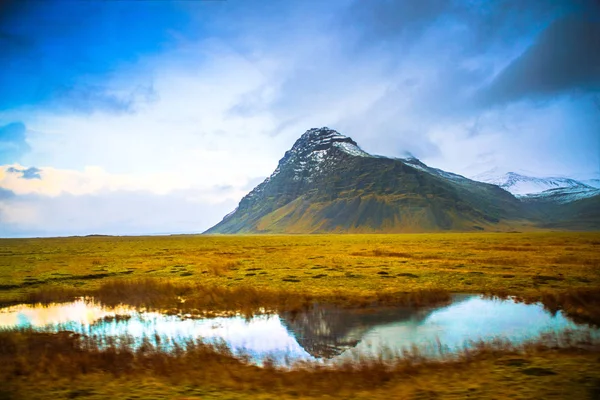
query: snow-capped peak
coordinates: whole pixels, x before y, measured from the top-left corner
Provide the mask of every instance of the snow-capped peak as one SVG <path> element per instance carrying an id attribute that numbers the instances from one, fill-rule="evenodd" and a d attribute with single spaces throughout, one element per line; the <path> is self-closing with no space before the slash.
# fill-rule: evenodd
<path id="1" fill-rule="evenodd" d="M 514 172 L 499 173 L 498 169 L 494 169 L 474 176 L 473 175 L 472 179 L 483 182 L 494 184 L 518 196 L 541 193 L 541 192 L 552 189 L 565 188 L 581 189 L 592 188 L 587 185 L 579 181 L 570 178 L 560 177 L 537 177 L 529 176 Z"/>
<path id="2" fill-rule="evenodd" d="M 361 149 L 354 140 L 349 137 L 343 135 L 334 130 L 327 127 L 323 127 L 321 128 L 313 128 L 308 130 L 297 140 L 290 151 L 297 154 L 301 153 L 305 154 L 329 149 L 335 147 L 353 156 L 370 157 L 370 155 Z"/>
<path id="3" fill-rule="evenodd" d="M 334 158 L 337 150 L 352 156 L 365 157 L 375 157 L 360 149 L 356 142 L 349 137 L 343 135 L 334 130 L 327 127 L 309 129 L 296 141 L 290 150 L 285 153 L 284 157 L 280 160 L 277 168 L 265 181 L 248 194 L 248 198 L 260 193 L 265 185 L 284 170 L 294 172 L 289 178 L 294 181 L 302 181 L 309 182 L 313 180 L 316 175 L 326 172 L 326 161 Z"/>

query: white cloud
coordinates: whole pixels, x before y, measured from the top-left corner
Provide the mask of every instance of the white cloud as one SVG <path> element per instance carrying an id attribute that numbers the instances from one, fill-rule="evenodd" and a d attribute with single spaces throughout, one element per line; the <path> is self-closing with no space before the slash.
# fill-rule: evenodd
<path id="1" fill-rule="evenodd" d="M 193 198 L 200 199 L 205 202 L 219 203 L 225 200 L 237 199 L 246 192 L 244 188 L 247 181 L 243 179 L 228 183 L 226 192 L 222 189 L 223 185 L 200 181 L 192 182 L 185 176 L 172 171 L 152 174 L 110 174 L 100 167 L 96 166 L 86 166 L 82 171 L 57 169 L 52 167 L 41 167 L 39 173 L 40 179 L 24 179 L 21 173 L 9 171 L 14 170 L 23 170 L 27 168 L 17 164 L 0 166 L 0 187 L 9 190 L 19 196 L 32 194 L 41 196 L 54 197 L 65 195 L 73 195 L 78 196 L 123 191 L 127 192 L 142 191 L 152 195 L 164 195 L 177 191 L 186 190 L 193 194 Z"/>
<path id="2" fill-rule="evenodd" d="M 182 37 L 167 52 L 139 58 L 136 62 L 116 69 L 101 86 L 111 98 L 134 101 L 130 111 L 112 113 L 103 108 L 87 113 L 55 107 L 32 107 L 0 111 L 0 125 L 21 120 L 27 128 L 27 143 L 31 149 L 14 167 L 33 166 L 41 169 L 40 179 L 23 179 L 7 172 L 8 166 L 0 167 L 0 186 L 17 194 L 14 198 L 1 200 L 3 221 L 33 229 L 87 230 L 128 227 L 129 231 L 188 229 L 193 223 L 201 231 L 220 219 L 251 187 L 247 185 L 271 174 L 282 155 L 307 128 L 328 126 L 354 138 L 365 150 L 389 156 L 401 156 L 408 150 L 435 167 L 469 175 L 494 166 L 557 173 L 582 172 L 597 164 L 597 137 L 591 137 L 600 124 L 583 97 L 557 97 L 545 104 L 522 103 L 487 110 L 469 103 L 470 96 L 502 69 L 508 60 L 526 49 L 543 27 L 521 21 L 522 34 L 513 33 L 510 41 L 494 34 L 494 30 L 461 20 L 457 15 L 424 22 L 418 33 L 403 38 L 383 34 L 361 39 L 363 33 L 380 25 L 364 26 L 363 14 L 337 18 L 347 9 L 344 1 L 331 6 L 319 2 L 320 12 L 298 6 L 303 12 L 267 19 L 251 11 L 252 19 L 240 11 L 238 25 L 220 38 L 204 35 L 200 41 Z M 179 214 L 173 207 L 189 212 L 189 222 L 178 224 Z M 140 215 L 135 204 L 150 203 L 153 211 Z M 420 5 L 391 3 L 384 7 L 416 7 Z M 504 32 L 512 30 L 507 18 Z"/>
<path id="3" fill-rule="evenodd" d="M 35 195 L 26 195 L 0 200 L 0 236 L 42 236 L 100 234 L 138 234 L 199 233 L 220 221 L 225 214 L 234 208 L 236 201 L 231 199 L 218 202 L 206 201 L 194 191 L 181 190 L 164 195 L 159 195 L 142 191 L 118 191 L 114 192 L 82 195 L 74 195 L 64 194 L 54 197 Z"/>

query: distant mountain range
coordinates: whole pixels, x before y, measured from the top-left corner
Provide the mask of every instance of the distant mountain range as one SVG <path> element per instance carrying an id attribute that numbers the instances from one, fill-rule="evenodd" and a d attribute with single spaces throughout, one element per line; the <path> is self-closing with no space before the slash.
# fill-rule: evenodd
<path id="1" fill-rule="evenodd" d="M 430 167 L 413 157 L 393 158 L 372 155 L 362 150 L 354 140 L 328 128 L 314 128 L 305 132 L 284 155 L 274 173 L 244 197 L 236 209 L 205 233 L 276 233 L 383 232 L 472 231 L 508 231 L 518 229 L 553 228 L 564 229 L 600 229 L 600 190 L 582 182 L 566 178 L 536 178 L 510 172 L 498 175 L 494 171 L 469 179 L 463 176 Z"/>
<path id="2" fill-rule="evenodd" d="M 570 178 L 560 177 L 534 177 L 514 172 L 498 173 L 497 168 L 484 173 L 473 176 L 472 179 L 497 185 L 502 188 L 523 199 L 546 199 L 554 202 L 567 203 L 573 201 L 595 196 L 600 194 L 600 180 L 596 179 L 590 179 L 583 181 Z"/>

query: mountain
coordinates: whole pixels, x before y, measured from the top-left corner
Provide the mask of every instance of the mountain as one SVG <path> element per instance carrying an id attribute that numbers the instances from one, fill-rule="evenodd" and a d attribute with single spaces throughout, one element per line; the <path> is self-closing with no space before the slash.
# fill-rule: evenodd
<path id="1" fill-rule="evenodd" d="M 595 188 L 600 189 L 600 179 L 596 178 L 589 178 L 591 179 L 587 179 L 579 180 L 583 183 L 587 185 Z"/>
<path id="2" fill-rule="evenodd" d="M 494 184 L 508 191 L 517 196 L 539 193 L 550 189 L 567 188 L 572 188 L 577 190 L 586 189 L 591 187 L 575 179 L 559 177 L 550 177 L 542 178 L 529 176 L 514 172 L 498 173 L 497 168 L 474 176 L 472 178 L 473 180 Z"/>
<path id="3" fill-rule="evenodd" d="M 392 324 L 417 324 L 424 321 L 436 308 L 417 309 L 410 307 L 396 307 L 392 308 L 380 307 L 369 307 L 361 309 L 353 309 L 337 307 L 329 305 L 315 305 L 310 309 L 300 313 L 286 312 L 279 314 L 280 321 L 295 338 L 300 346 L 313 357 L 322 358 L 333 358 L 357 346 L 363 339 L 367 332 L 375 328 Z"/>
<path id="4" fill-rule="evenodd" d="M 600 190 L 593 196 L 589 196 L 589 193 L 582 197 L 564 201 L 564 196 L 576 196 L 576 193 L 561 193 L 561 189 L 553 189 L 537 194 L 529 195 L 521 198 L 525 206 L 534 211 L 536 215 L 536 226 L 545 229 L 576 230 L 600 230 Z"/>
<path id="5" fill-rule="evenodd" d="M 527 219 L 533 212 L 531 208 L 498 186 L 471 180 L 465 177 L 429 167 L 415 158 L 398 159 L 372 155 L 362 150 L 353 139 L 325 127 L 311 129 L 305 132 L 284 155 L 273 174 L 244 197 L 236 209 L 205 233 L 307 233 L 330 232 L 411 232 L 454 230 L 464 231 L 487 230 L 508 230 L 531 223 Z"/>
<path id="6" fill-rule="evenodd" d="M 568 187 L 549 189 L 539 193 L 533 193 L 521 196 L 521 200 L 525 202 L 530 202 L 534 201 L 541 202 L 549 202 L 561 204 L 565 204 L 600 195 L 600 190 L 592 187 L 586 186 L 584 187 Z"/>
<path id="7" fill-rule="evenodd" d="M 535 201 L 542 202 L 548 202 L 564 204 L 595 196 L 600 195 L 600 189 L 593 186 L 596 180 L 592 179 L 588 180 L 591 185 L 575 179 L 562 177 L 534 177 L 514 172 L 499 173 L 497 169 L 494 169 L 472 177 L 474 180 L 494 184 L 510 192 L 524 201 L 529 202 Z"/>

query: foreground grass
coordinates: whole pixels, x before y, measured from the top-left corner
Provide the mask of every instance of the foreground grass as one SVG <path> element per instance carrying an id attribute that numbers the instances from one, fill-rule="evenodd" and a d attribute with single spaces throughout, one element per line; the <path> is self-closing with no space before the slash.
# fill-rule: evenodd
<path id="1" fill-rule="evenodd" d="M 451 292 L 487 293 L 501 296 L 514 295 L 525 301 L 542 301 L 552 310 L 563 309 L 582 321 L 600 323 L 600 233 L 455 233 L 451 234 L 250 236 L 93 237 L 34 239 L 0 239 L 0 303 L 66 300 L 76 295 L 96 295 L 105 303 L 124 302 L 136 305 L 154 305 L 164 307 L 183 307 L 178 301 L 183 295 L 186 307 L 225 309 L 245 307 L 299 308 L 313 300 L 345 302 L 352 305 L 373 301 L 405 302 L 407 298 L 438 302 Z"/>
<path id="2" fill-rule="evenodd" d="M 292 290 L 313 295 L 346 293 L 350 295 L 401 289 L 407 291 L 435 288 L 456 292 L 483 292 L 503 290 L 513 294 L 536 293 L 543 289 L 553 290 L 600 287 L 600 233 L 490 233 L 478 234 L 456 233 L 452 234 L 252 236 L 89 237 L 34 239 L 0 239 L 0 294 L 5 301 L 42 286 L 95 287 L 105 278 L 155 277 L 180 282 L 198 282 L 228 287 L 239 286 Z"/>
<path id="3" fill-rule="evenodd" d="M 378 386 L 352 390 L 342 388 L 336 392 L 332 390 L 327 393 L 310 393 L 280 386 L 269 390 L 247 387 L 241 389 L 212 384 L 200 384 L 190 380 L 180 380 L 144 374 L 136 377 L 96 373 L 70 378 L 51 378 L 44 376 L 14 380 L 0 390 L 5 393 L 5 398 L 39 400 L 54 399 L 171 399 L 175 400 L 244 399 L 274 400 L 279 399 L 358 399 L 362 400 L 381 399 L 407 399 L 416 400 L 439 399 L 578 399 L 594 400 L 600 397 L 600 369 L 595 355 L 579 353 L 541 353 L 525 357 L 509 355 L 498 357 L 488 356 L 463 365 L 450 365 L 446 368 L 422 368 L 419 373 L 393 377 Z M 551 371 L 549 376 L 530 376 L 527 368 L 538 368 L 544 371 Z M 517 366 L 519 360 L 525 360 L 527 366 Z M 303 382 L 304 387 L 310 387 L 312 382 Z M 337 389 L 340 385 L 332 385 Z"/>
<path id="4" fill-rule="evenodd" d="M 0 391 L 4 398 L 175 398 L 179 399 L 202 398 L 324 398 L 332 396 L 340 398 L 479 398 L 595 398 L 600 392 L 599 344 L 588 336 L 550 335 L 517 347 L 505 342 L 480 343 L 472 350 L 435 360 L 424 358 L 415 350 L 406 352 L 390 361 L 362 358 L 343 363 L 334 368 L 305 364 L 291 370 L 255 367 L 232 357 L 224 347 L 213 347 L 199 343 L 188 343 L 184 351 L 167 353 L 148 346 L 135 351 L 126 346 L 98 349 L 94 343 L 84 338 L 66 333 L 55 335 L 21 331 L 17 332 L 0 332 L 0 377 L 5 384 Z"/>
<path id="5" fill-rule="evenodd" d="M 523 301 L 542 301 L 549 310 L 564 310 L 569 316 L 581 322 L 600 324 L 600 233 L 508 233 L 376 235 L 107 237 L 35 239 L 0 239 L 0 303 L 64 301 L 88 294 L 109 305 L 120 303 L 176 310 L 220 311 L 239 310 L 251 313 L 262 308 L 299 310 L 316 301 L 334 302 L 354 306 L 376 303 L 423 305 L 447 301 L 452 292 L 486 293 L 501 296 L 516 296 Z M 303 369 L 287 372 L 248 366 L 222 352 L 200 346 L 173 357 L 164 354 L 108 351 L 89 348 L 82 353 L 71 336 L 0 331 L 0 398 L 175 398 L 179 399 L 214 398 L 383 398 L 598 398 L 600 394 L 600 354 L 597 347 L 557 349 L 545 342 L 518 347 L 481 347 L 478 352 L 442 362 L 415 362 L 414 358 L 400 359 L 393 366 L 363 361 L 333 370 Z"/>

